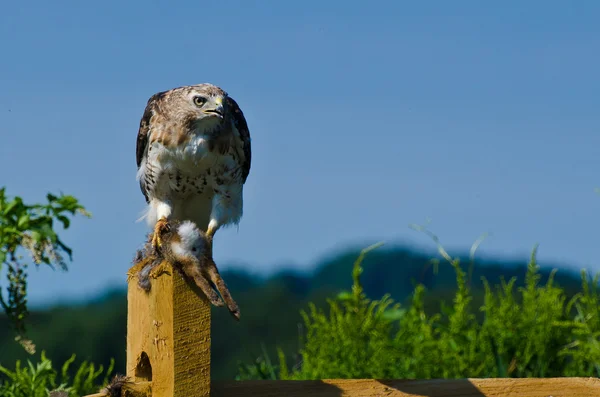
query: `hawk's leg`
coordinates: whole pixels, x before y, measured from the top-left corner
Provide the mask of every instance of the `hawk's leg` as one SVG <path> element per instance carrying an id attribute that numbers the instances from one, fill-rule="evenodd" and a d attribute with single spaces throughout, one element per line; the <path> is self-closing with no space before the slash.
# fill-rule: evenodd
<path id="1" fill-rule="evenodd" d="M 165 217 L 161 217 L 157 222 L 154 228 L 151 244 L 155 252 L 159 252 L 158 251 L 162 243 L 160 236 L 161 232 L 162 229 L 167 226 L 168 222 L 167 218 Z"/>
<path id="2" fill-rule="evenodd" d="M 161 245 L 160 232 L 163 228 L 168 227 L 168 218 L 171 216 L 172 208 L 169 202 L 162 202 L 157 200 L 151 203 L 151 204 L 155 211 L 157 221 L 154 228 L 151 244 L 155 252 L 159 252 L 158 251 Z"/>
<path id="3" fill-rule="evenodd" d="M 211 244 L 216 231 L 225 225 L 238 223 L 242 216 L 243 210 L 243 185 L 233 185 L 228 187 L 220 186 L 219 190 L 215 191 L 212 201 L 212 207 L 209 224 L 206 233 L 207 238 Z"/>

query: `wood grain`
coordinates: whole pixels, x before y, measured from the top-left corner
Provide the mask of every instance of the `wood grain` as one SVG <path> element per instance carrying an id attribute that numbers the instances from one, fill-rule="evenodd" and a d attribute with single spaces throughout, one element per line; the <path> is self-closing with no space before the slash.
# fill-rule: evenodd
<path id="1" fill-rule="evenodd" d="M 221 382 L 213 383 L 211 397 L 278 397 L 282 396 L 289 397 L 309 396 L 314 397 L 418 397 L 505 397 L 509 396 L 520 397 L 600 397 L 600 380 L 596 378 L 529 378 L 525 379 L 503 378 L 488 379 L 428 380 L 333 380 L 311 381 L 255 381 Z"/>
<path id="2" fill-rule="evenodd" d="M 156 273 L 156 278 L 152 280 L 151 289 L 148 294 L 138 287 L 137 278 L 133 277 L 129 280 L 128 291 L 127 357 L 126 375 L 134 382 L 151 382 L 152 395 L 174 397 L 210 396 L 210 306 L 204 294 L 193 284 L 183 279 L 166 261 L 158 267 L 164 270 Z"/>

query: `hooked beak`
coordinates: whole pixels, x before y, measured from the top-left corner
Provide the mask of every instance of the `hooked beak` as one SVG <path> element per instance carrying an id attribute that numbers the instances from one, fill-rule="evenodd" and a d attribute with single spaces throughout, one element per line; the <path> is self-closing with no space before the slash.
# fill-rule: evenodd
<path id="1" fill-rule="evenodd" d="M 204 110 L 204 113 L 214 115 L 220 118 L 222 118 L 224 117 L 223 108 L 222 106 L 220 106 L 213 108 Z"/>
<path id="2" fill-rule="evenodd" d="M 214 102 L 214 106 L 210 108 L 204 109 L 204 113 L 211 115 L 218 116 L 216 117 L 223 118 L 224 116 L 224 109 L 222 101 L 222 98 L 216 98 Z"/>

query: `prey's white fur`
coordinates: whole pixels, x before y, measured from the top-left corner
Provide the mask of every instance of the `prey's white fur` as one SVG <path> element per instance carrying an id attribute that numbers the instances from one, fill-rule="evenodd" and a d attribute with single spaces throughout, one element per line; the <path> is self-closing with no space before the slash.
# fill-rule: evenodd
<path id="1" fill-rule="evenodd" d="M 193 257 L 197 258 L 203 254 L 207 250 L 206 239 L 202 233 L 192 221 L 184 221 L 178 227 L 177 232 L 180 238 L 180 242 L 172 243 L 172 252 L 178 257 Z"/>

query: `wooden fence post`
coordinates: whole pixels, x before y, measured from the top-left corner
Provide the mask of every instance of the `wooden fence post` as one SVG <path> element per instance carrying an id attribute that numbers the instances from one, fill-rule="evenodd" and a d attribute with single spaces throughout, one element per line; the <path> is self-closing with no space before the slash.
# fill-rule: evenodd
<path id="1" fill-rule="evenodd" d="M 210 393 L 210 304 L 200 289 L 194 284 L 184 279 L 169 263 L 164 262 L 158 267 L 164 270 L 152 280 L 150 292 L 146 292 L 139 287 L 137 277 L 131 277 L 128 284 L 127 357 L 126 375 L 137 384 L 149 383 L 151 392 L 147 395 L 165 397 L 208 397 Z M 123 390 L 123 396 L 127 396 L 127 391 Z"/>

